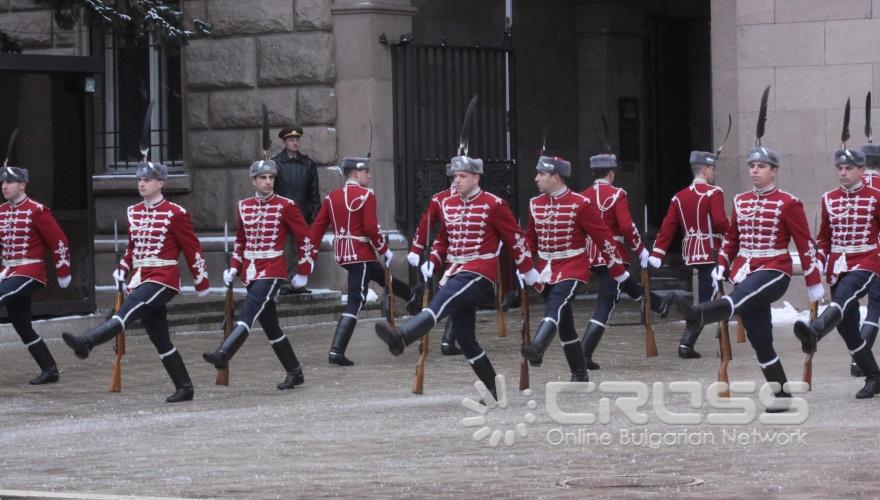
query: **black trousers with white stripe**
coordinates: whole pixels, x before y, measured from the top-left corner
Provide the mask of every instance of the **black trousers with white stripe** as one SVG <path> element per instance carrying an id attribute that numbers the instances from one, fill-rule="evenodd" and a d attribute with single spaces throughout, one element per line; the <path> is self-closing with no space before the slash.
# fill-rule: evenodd
<path id="1" fill-rule="evenodd" d="M 859 299 L 868 294 L 872 286 L 877 283 L 878 277 L 875 273 L 864 270 L 856 270 L 841 274 L 836 282 L 831 288 L 832 295 L 831 302 L 828 307 L 835 307 L 842 311 L 842 320 L 837 324 L 837 329 L 850 351 L 858 350 L 864 343 L 859 332 L 860 315 L 859 310 Z"/>
<path id="2" fill-rule="evenodd" d="M 869 287 L 868 294 L 868 299 L 867 312 L 863 322 L 863 324 L 867 324 L 876 328 L 880 328 L 880 279 L 875 279 Z"/>
<path id="3" fill-rule="evenodd" d="M 454 335 L 465 356 L 471 363 L 485 352 L 476 340 L 475 333 L 476 312 L 477 308 L 494 289 L 494 283 L 488 279 L 478 274 L 470 272 L 459 272 L 450 278 L 437 292 L 429 304 L 427 309 L 434 315 L 435 323 L 449 315 L 455 328 Z"/>
<path id="4" fill-rule="evenodd" d="M 347 303 L 343 314 L 356 318 L 366 301 L 370 282 L 374 282 L 385 288 L 385 272 L 383 266 L 375 261 L 341 265 L 348 273 L 347 284 L 348 282 Z M 406 301 L 411 300 L 411 291 L 408 285 L 397 279 L 392 279 L 392 294 Z"/>
<path id="5" fill-rule="evenodd" d="M 785 294 L 791 278 L 783 272 L 772 270 L 753 271 L 743 281 L 735 285 L 732 291 L 723 298 L 730 303 L 731 309 L 730 317 L 739 314 L 747 334 L 747 338 L 755 351 L 758 362 L 765 367 L 776 362 L 778 357 L 773 346 L 771 305 Z"/>
<path id="6" fill-rule="evenodd" d="M 567 280 L 550 285 L 546 285 L 542 293 L 542 295 L 545 300 L 545 315 L 543 319 L 551 321 L 556 324 L 560 341 L 564 344 L 578 341 L 578 335 L 574 325 L 573 314 L 571 304 L 576 292 L 577 286 L 579 282 L 575 280 Z"/>
<path id="7" fill-rule="evenodd" d="M 0 281 L 0 306 L 6 307 L 7 313 L 14 328 L 24 344 L 30 346 L 41 339 L 32 326 L 31 294 L 44 287 L 42 283 L 32 278 L 23 276 L 11 276 Z"/>
<path id="8" fill-rule="evenodd" d="M 174 350 L 174 346 L 170 339 L 167 318 L 166 304 L 177 295 L 177 291 L 164 285 L 153 282 L 145 282 L 138 286 L 128 295 L 120 308 L 110 320 L 117 321 L 122 324 L 124 328 L 138 320 L 142 323 L 152 343 L 161 357 L 171 354 Z"/>
<path id="9" fill-rule="evenodd" d="M 275 299 L 278 294 L 281 285 L 286 280 L 276 279 L 259 279 L 250 283 L 247 289 L 247 296 L 239 316 L 238 322 L 242 324 L 250 331 L 258 319 L 268 339 L 272 342 L 280 340 L 284 335 L 280 327 L 277 314 Z"/>

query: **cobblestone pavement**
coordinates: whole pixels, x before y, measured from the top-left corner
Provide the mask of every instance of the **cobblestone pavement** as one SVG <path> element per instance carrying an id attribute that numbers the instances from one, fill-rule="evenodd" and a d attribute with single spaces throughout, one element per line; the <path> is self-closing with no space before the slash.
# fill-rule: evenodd
<path id="1" fill-rule="evenodd" d="M 461 419 L 477 415 L 462 406 L 463 397 L 478 399 L 474 375 L 462 357 L 439 357 L 439 328 L 433 333 L 424 396 L 411 395 L 410 388 L 417 348 L 393 358 L 373 333 L 373 321 L 362 321 L 348 351 L 356 366 L 342 369 L 325 362 L 334 324 L 317 324 L 287 329 L 305 369 L 306 384 L 286 393 L 274 389 L 283 373 L 263 335 L 255 331 L 233 362 L 230 387 L 213 386 L 214 372 L 199 356 L 219 343 L 218 333 L 176 333 L 175 339 L 196 384 L 196 401 L 172 406 L 163 402 L 173 388 L 146 336 L 129 337 L 120 395 L 106 392 L 113 349 L 101 345 L 87 361 L 77 360 L 60 341 L 49 342 L 63 370 L 61 383 L 41 388 L 26 385 L 37 370 L 21 343 L 0 343 L 0 489 L 89 494 L 248 498 L 437 496 L 582 498 L 587 495 L 639 497 L 771 497 L 814 498 L 880 495 L 878 436 L 880 398 L 858 402 L 853 396 L 863 383 L 848 374 L 848 355 L 839 337 L 828 336 L 814 362 L 814 390 L 804 396 L 810 415 L 800 425 L 770 425 L 759 422 L 735 425 L 708 424 L 709 404 L 694 410 L 682 394 L 666 394 L 669 410 L 697 412 L 700 424 L 664 424 L 650 403 L 641 409 L 649 418 L 645 425 L 633 423 L 615 407 L 607 424 L 563 425 L 548 413 L 545 383 L 568 380 L 567 367 L 557 341 L 546 355 L 543 367 L 531 369 L 532 395 L 517 392 L 519 361 L 519 313 L 508 313 L 508 338 L 498 338 L 494 312 L 479 314 L 478 335 L 498 371 L 506 377 L 509 406 L 488 412 L 486 426 L 509 431 L 533 412 L 536 418 L 510 446 L 474 440 Z M 615 326 L 607 332 L 594 358 L 603 368 L 590 374 L 593 381 L 698 382 L 705 388 L 715 380 L 717 365 L 713 332 L 706 331 L 696 346 L 703 359 L 682 361 L 675 354 L 682 323 L 663 322 L 656 325 L 660 357 L 645 359 L 643 330 L 638 326 Z M 789 327 L 776 327 L 777 346 L 792 381 L 800 378 L 803 358 Z M 731 381 L 762 380 L 749 344 L 734 344 Z M 561 396 L 562 411 L 600 413 L 598 393 Z M 615 312 L 617 324 L 638 322 L 631 305 Z M 577 302 L 576 322 L 585 326 L 591 303 Z M 541 304 L 532 304 L 533 331 L 542 315 Z"/>

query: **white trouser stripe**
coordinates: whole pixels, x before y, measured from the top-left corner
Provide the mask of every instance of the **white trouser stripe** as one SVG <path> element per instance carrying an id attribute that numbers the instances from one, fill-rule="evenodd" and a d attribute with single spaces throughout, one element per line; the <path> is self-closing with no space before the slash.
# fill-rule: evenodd
<path id="1" fill-rule="evenodd" d="M 8 297 L 12 295 L 14 295 L 20 291 L 34 280 L 31 278 L 24 282 L 21 286 L 14 290 L 7 293 L 2 296 L 0 296 L 0 303 L 1 303 Z"/>
<path id="2" fill-rule="evenodd" d="M 591 319 L 590 322 L 595 324 L 603 328 L 606 328 L 606 325 L 602 323 L 597 320 L 593 319 Z"/>
<path id="3" fill-rule="evenodd" d="M 159 355 L 160 359 L 164 359 L 172 354 L 177 350 L 175 346 L 174 348 L 173 348 L 167 352 Z"/>
<path id="4" fill-rule="evenodd" d="M 125 324 L 131 314 L 138 309 L 143 306 L 149 304 L 159 296 L 166 288 L 165 286 L 161 286 L 159 290 L 152 296 L 147 300 L 136 305 L 121 319 L 118 315 L 113 315 L 122 325 L 125 329 Z"/>
<path id="5" fill-rule="evenodd" d="M 777 356 L 770 361 L 766 363 L 760 363 L 758 364 L 762 367 L 760 368 L 766 368 L 771 365 L 779 361 L 779 357 Z"/>
<path id="6" fill-rule="evenodd" d="M 568 341 L 561 341 L 561 344 L 564 346 L 570 344 L 579 342 L 580 341 L 577 337 L 573 339 Z"/>
<path id="7" fill-rule="evenodd" d="M 435 316 L 435 323 L 437 317 L 442 316 L 443 311 L 447 305 L 459 295 L 461 294 L 471 286 L 478 281 L 484 277 L 478 276 L 473 279 L 443 303 Z"/>
<path id="8" fill-rule="evenodd" d="M 254 316 L 251 324 L 248 328 L 248 331 L 250 331 L 254 324 L 260 316 L 269 301 L 273 299 L 273 292 L 278 283 L 279 279 L 275 279 L 272 284 L 261 305 L 257 312 Z"/>
<path id="9" fill-rule="evenodd" d="M 29 347 L 34 345 L 42 341 L 43 339 L 38 335 L 36 339 L 36 340 L 26 344 L 26 347 Z"/>
<path id="10" fill-rule="evenodd" d="M 846 308 L 851 301 L 857 298 L 860 294 L 864 292 L 874 280 L 877 274 L 871 273 L 870 277 L 866 281 L 864 285 L 845 301 L 841 308 L 839 305 L 842 314 L 846 309 Z M 831 305 L 835 305 L 833 302 Z"/>
<path id="11" fill-rule="evenodd" d="M 734 305 L 734 309 L 739 307 L 751 298 L 770 286 L 787 276 L 785 274 L 780 272 L 777 277 L 769 281 L 753 292 L 747 295 L 737 303 Z M 729 299 L 732 303 L 733 300 Z"/>
<path id="12" fill-rule="evenodd" d="M 867 344 L 866 340 L 865 342 L 864 340 L 863 342 L 859 347 L 849 352 L 853 355 L 857 352 L 864 348 Z"/>
<path id="13" fill-rule="evenodd" d="M 470 364 L 474 364 L 475 362 L 476 361 L 485 356 L 486 356 L 486 352 L 484 351 L 483 350 L 480 354 L 473 358 L 468 359 L 468 361 Z"/>
<path id="14" fill-rule="evenodd" d="M 281 334 L 283 335 L 278 338 L 273 340 L 270 339 L 269 342 L 271 344 L 275 344 L 284 340 L 287 338 L 286 334 Z"/>

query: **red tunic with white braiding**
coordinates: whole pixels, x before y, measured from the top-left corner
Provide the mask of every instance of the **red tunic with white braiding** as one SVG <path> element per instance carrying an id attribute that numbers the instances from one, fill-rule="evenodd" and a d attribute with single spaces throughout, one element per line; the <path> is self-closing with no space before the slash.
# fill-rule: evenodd
<path id="1" fill-rule="evenodd" d="M 604 179 L 597 179 L 591 187 L 584 190 L 581 194 L 589 199 L 600 212 L 604 221 L 614 236 L 615 246 L 624 263 L 628 265 L 631 261 L 628 249 L 638 254 L 645 248 L 630 213 L 627 194 L 625 190 L 614 186 Z M 599 247 L 589 240 L 587 240 L 587 250 L 590 267 L 605 266 L 606 262 Z"/>
<path id="2" fill-rule="evenodd" d="M 47 279 L 47 272 L 44 260 L 47 250 L 51 252 L 55 265 L 57 278 L 64 278 L 70 276 L 70 251 L 67 238 L 47 207 L 25 196 L 20 202 L 8 202 L 0 204 L 0 239 L 2 263 L 0 267 L 0 279 L 15 276 L 26 276 L 45 284 Z"/>
<path id="3" fill-rule="evenodd" d="M 465 199 L 460 195 L 450 196 L 441 202 L 441 228 L 432 248 L 431 261 L 440 268 L 446 260 L 450 264 L 445 275 L 450 276 L 464 271 L 476 273 L 494 282 L 497 281 L 498 255 L 502 241 L 510 248 L 511 254 L 520 272 L 525 273 L 533 269 L 532 257 L 525 238 L 506 202 L 498 196 L 478 189 L 476 193 Z"/>
<path id="4" fill-rule="evenodd" d="M 591 239 L 602 252 L 605 262 L 612 262 L 609 271 L 614 278 L 622 275 L 625 271 L 614 244 L 613 235 L 604 223 L 599 212 L 590 200 L 584 196 L 565 188 L 562 192 L 554 195 L 544 194 L 531 199 L 529 207 L 530 213 L 526 236 L 532 255 L 536 255 L 536 268 L 540 273 L 539 282 L 553 284 L 567 280 L 575 280 L 587 283 L 589 279 L 589 269 L 586 250 L 586 239 Z"/>
<path id="5" fill-rule="evenodd" d="M 682 246 L 682 255 L 686 265 L 713 264 L 712 250 L 720 247 L 723 237 L 729 226 L 729 221 L 724 209 L 724 194 L 722 189 L 716 186 L 712 186 L 702 180 L 696 180 L 690 186 L 679 191 L 672 199 L 657 236 L 651 255 L 662 260 L 680 227 L 684 235 Z"/>
<path id="6" fill-rule="evenodd" d="M 880 172 L 876 171 L 877 170 L 866 169 L 865 173 L 861 177 L 862 181 L 868 186 L 880 189 Z"/>
<path id="7" fill-rule="evenodd" d="M 878 232 L 880 232 L 880 190 L 860 183 L 857 187 L 848 190 L 841 186 L 824 194 L 821 200 L 821 221 L 819 233 L 816 240 L 820 255 L 826 263 L 826 278 L 829 284 L 833 285 L 841 273 L 856 270 L 865 270 L 880 274 L 880 257 L 877 250 Z"/>
<path id="8" fill-rule="evenodd" d="M 245 285 L 260 279 L 287 279 L 288 269 L 284 253 L 288 234 L 292 234 L 298 255 L 297 266 L 297 273 L 306 276 L 310 274 L 314 263 L 312 255 L 313 246 L 309 234 L 309 228 L 299 208 L 294 201 L 273 193 L 264 199 L 257 195 L 238 202 L 237 235 L 231 263 L 231 267 L 237 270 L 241 280 Z"/>
<path id="9" fill-rule="evenodd" d="M 734 212 L 717 263 L 730 269 L 730 275 L 734 283 L 739 283 L 750 273 L 761 270 L 778 270 L 790 276 L 793 270 L 791 257 L 788 250 L 789 242 L 793 240 L 799 254 L 806 284 L 810 286 L 821 283 L 819 269 L 821 261 L 811 236 L 802 203 L 792 195 L 774 187 L 762 193 L 754 190 L 737 195 L 734 199 Z"/>
<path id="10" fill-rule="evenodd" d="M 356 181 L 347 181 L 344 186 L 333 191 L 326 196 L 311 227 L 310 238 L 313 243 L 312 259 L 316 258 L 324 233 L 328 226 L 332 225 L 334 240 L 334 252 L 337 263 L 346 264 L 377 261 L 376 255 L 385 253 L 388 249 L 388 245 L 379 225 L 377 217 L 376 198 L 373 190 L 360 186 Z"/>
<path id="11" fill-rule="evenodd" d="M 427 207 L 421 216 L 415 233 L 410 251 L 412 253 L 421 254 L 424 250 L 429 229 L 433 232 L 434 228 L 439 226 L 442 215 L 440 207 L 443 200 L 451 196 L 456 194 L 455 187 L 450 188 L 439 192 L 433 195 Z M 428 225 L 430 221 L 430 228 Z"/>
<path id="12" fill-rule="evenodd" d="M 127 212 L 129 227 L 127 249 L 118 266 L 131 276 L 127 287 L 134 290 L 141 284 L 149 281 L 161 284 L 177 291 L 180 289 L 180 274 L 178 266 L 178 255 L 183 253 L 194 282 L 196 291 L 201 292 L 209 289 L 209 281 L 206 268 L 205 253 L 194 232 L 190 214 L 182 207 L 163 198 L 155 203 L 141 202 L 128 208 Z"/>

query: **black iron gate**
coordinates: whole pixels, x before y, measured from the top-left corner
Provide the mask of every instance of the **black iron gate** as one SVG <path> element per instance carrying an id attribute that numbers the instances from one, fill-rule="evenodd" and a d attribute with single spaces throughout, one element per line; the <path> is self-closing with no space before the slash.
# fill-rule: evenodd
<path id="1" fill-rule="evenodd" d="M 397 225 L 411 235 L 419 217 L 433 193 L 440 191 L 449 185 L 444 168 L 456 151 L 463 114 L 472 95 L 480 95 L 469 134 L 469 156 L 484 159 L 484 173 L 481 183 L 483 189 L 503 197 L 510 203 L 514 212 L 518 213 L 516 200 L 517 184 L 515 172 L 515 114 L 511 109 L 515 101 L 513 79 L 506 76 L 515 74 L 513 51 L 508 42 L 501 47 L 465 47 L 441 45 L 420 45 L 405 41 L 391 45 L 393 85 L 396 211 Z"/>

